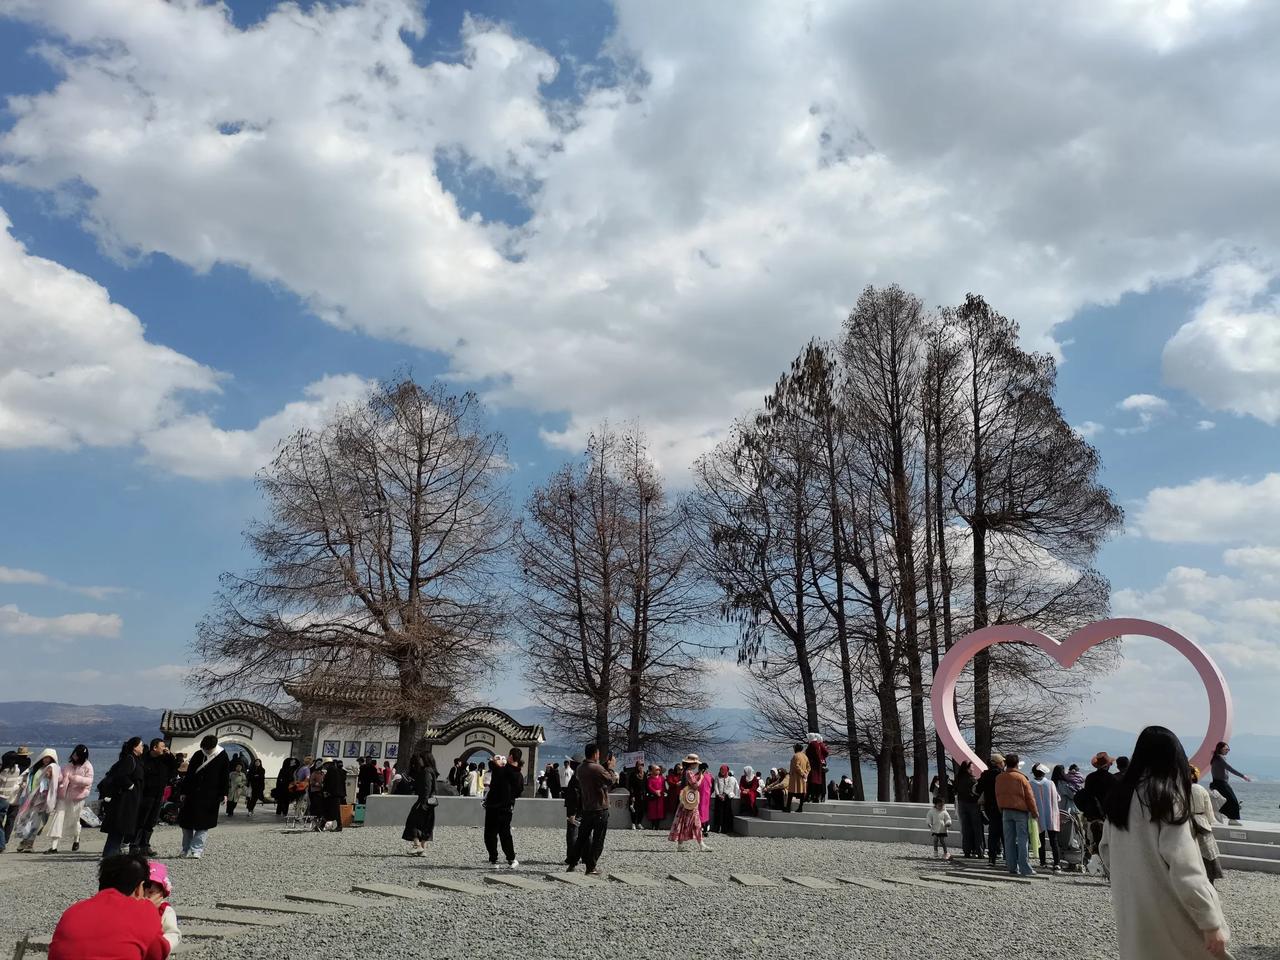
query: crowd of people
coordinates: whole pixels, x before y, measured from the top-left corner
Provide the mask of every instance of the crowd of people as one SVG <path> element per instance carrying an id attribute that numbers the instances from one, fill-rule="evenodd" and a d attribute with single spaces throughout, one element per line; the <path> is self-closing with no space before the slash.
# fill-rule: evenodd
<path id="1" fill-rule="evenodd" d="M 214 736 L 206 736 L 192 757 L 171 753 L 163 738 L 153 738 L 148 745 L 138 736 L 124 742 L 115 760 L 97 784 L 98 804 L 92 819 L 106 836 L 102 855 L 105 860 L 124 851 L 153 858 L 152 836 L 165 810 L 182 829 L 181 857 L 201 858 L 209 830 L 216 826 L 220 809 L 225 805 L 228 816 L 242 799 L 251 813 L 260 796 L 261 766 L 234 769 Z M 80 850 L 81 833 L 95 776 L 89 748 L 81 743 L 74 748 L 65 764 L 60 764 L 56 749 L 47 748 L 32 760 L 29 748 L 21 747 L 0 757 L 0 852 L 15 840 L 17 853 L 33 853 L 38 838 L 48 839 L 44 854 L 59 854 L 64 839 L 70 838 L 72 852 Z"/>

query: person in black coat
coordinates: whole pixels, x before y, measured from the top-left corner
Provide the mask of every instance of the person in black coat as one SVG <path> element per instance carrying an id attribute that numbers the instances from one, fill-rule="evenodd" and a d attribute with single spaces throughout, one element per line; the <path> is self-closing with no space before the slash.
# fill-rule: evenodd
<path id="1" fill-rule="evenodd" d="M 410 759 L 409 776 L 415 785 L 417 798 L 407 817 L 402 837 L 413 845 L 409 855 L 425 856 L 427 842 L 433 841 L 436 809 L 435 798 L 438 773 L 432 752 L 428 747 L 425 756 L 416 754 Z"/>
<path id="2" fill-rule="evenodd" d="M 347 773 L 343 766 L 343 762 L 339 758 L 325 772 L 323 795 L 324 823 L 335 821 L 334 831 L 342 831 L 341 814 L 341 807 L 347 803 Z"/>
<path id="3" fill-rule="evenodd" d="M 107 837 L 102 856 L 108 858 L 120 852 L 124 844 L 135 836 L 139 811 L 143 796 L 144 774 L 139 758 L 143 751 L 141 737 L 132 737 L 123 744 L 119 757 L 99 785 L 102 812 L 100 829 Z"/>
<path id="4" fill-rule="evenodd" d="M 198 858 L 202 856 L 208 831 L 217 825 L 219 814 L 228 793 L 230 767 L 229 758 L 219 745 L 215 736 L 207 735 L 201 740 L 201 748 L 189 761 L 187 773 L 181 784 L 181 807 L 177 821 L 182 830 L 182 857 Z"/>
<path id="5" fill-rule="evenodd" d="M 272 795 L 276 802 L 276 813 L 278 817 L 287 815 L 289 806 L 295 798 L 291 790 L 296 771 L 301 764 L 296 758 L 290 757 L 284 761 L 277 775 Z"/>
<path id="6" fill-rule="evenodd" d="M 266 771 L 260 759 L 254 758 L 251 763 L 247 772 L 248 794 L 246 801 L 247 812 L 249 817 L 253 816 L 256 805 L 264 801 L 265 797 L 265 791 Z"/>
<path id="7" fill-rule="evenodd" d="M 140 758 L 139 763 L 143 773 L 143 782 L 141 802 L 137 818 L 136 832 L 132 840 L 132 852 L 149 857 L 158 855 L 151 847 L 152 834 L 160 814 L 164 791 L 175 775 L 178 763 L 162 738 L 153 738 L 148 749 Z"/>
<path id="8" fill-rule="evenodd" d="M 987 848 L 985 852 L 992 867 L 1002 855 L 1003 843 L 1003 820 L 1001 811 L 996 800 L 995 787 L 995 779 L 1004 772 L 1005 762 L 1003 755 L 994 752 L 990 758 L 990 764 L 977 780 L 976 793 L 981 800 L 983 811 L 986 815 L 988 826 Z"/>
<path id="9" fill-rule="evenodd" d="M 516 800 L 523 792 L 525 784 L 521 769 L 523 752 L 518 748 L 512 748 L 508 757 L 495 757 L 491 762 L 491 779 L 488 791 L 483 802 L 485 812 L 484 827 L 484 840 L 491 865 L 497 866 L 499 844 L 510 868 L 514 869 L 520 866 L 515 851 L 511 827 Z"/>

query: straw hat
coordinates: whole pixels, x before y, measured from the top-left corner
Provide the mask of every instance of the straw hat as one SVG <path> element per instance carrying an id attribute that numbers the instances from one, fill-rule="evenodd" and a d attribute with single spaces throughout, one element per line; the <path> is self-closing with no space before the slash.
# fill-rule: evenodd
<path id="1" fill-rule="evenodd" d="M 31 756 L 31 751 L 27 745 L 22 745 L 18 747 L 16 752 L 18 756 L 23 757 L 27 757 Z"/>
<path id="2" fill-rule="evenodd" d="M 686 765 L 692 764 L 695 765 L 700 765 L 701 761 L 699 757 L 696 753 L 691 753 L 686 756 L 682 762 Z"/>

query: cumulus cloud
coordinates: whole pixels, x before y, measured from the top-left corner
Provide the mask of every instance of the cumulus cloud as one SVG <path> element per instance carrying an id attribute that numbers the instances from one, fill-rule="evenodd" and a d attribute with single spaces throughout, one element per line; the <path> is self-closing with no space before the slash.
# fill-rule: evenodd
<path id="1" fill-rule="evenodd" d="M 1251 542 L 1280 543 L 1280 473 L 1271 473 L 1254 482 L 1207 477 L 1185 485 L 1155 488 L 1140 503 L 1135 516 L 1136 527 L 1146 536 L 1155 540 L 1169 542 L 1212 543 Z"/>
<path id="2" fill-rule="evenodd" d="M 1106 431 L 1105 425 L 1094 421 L 1085 421 L 1073 428 L 1075 433 L 1083 439 L 1090 440 Z"/>
<path id="3" fill-rule="evenodd" d="M 455 376 L 485 382 L 494 401 L 569 415 L 547 442 L 575 447 L 599 418 L 643 417 L 662 461 L 676 466 L 708 448 L 812 334 L 832 334 L 863 283 L 898 281 L 941 303 L 976 288 L 1022 322 L 1030 343 L 1046 347 L 1051 328 L 1081 307 L 1196 274 L 1219 259 L 1224 241 L 1277 254 L 1280 172 L 1274 138 L 1254 119 L 1280 110 L 1269 41 L 1280 15 L 1272 4 L 1056 4 L 1028 11 L 1000 5 L 942 7 L 924 21 L 900 3 L 823 0 L 808 4 L 621 4 L 607 53 L 615 62 L 571 102 L 550 102 L 543 87 L 560 68 L 554 57 L 497 25 L 468 21 L 458 62 L 422 62 L 404 41 L 427 28 L 418 4 L 403 0 L 280 8 L 251 29 L 236 29 L 222 4 L 120 0 L 10 0 L 4 8 L 52 34 L 45 54 L 61 78 L 53 91 L 10 101 L 15 123 L 0 141 L 7 181 L 57 193 L 110 250 L 164 253 L 199 270 L 228 263 L 298 293 L 327 321 L 449 354 Z M 442 180 L 442 161 L 464 180 L 498 184 L 529 211 L 527 222 L 507 224 L 461 208 Z"/>
<path id="4" fill-rule="evenodd" d="M 55 262 L 31 255 L 12 234 L 6 213 L 0 209 L 0 381 L 0 448 L 41 447 L 66 450 L 81 446 L 110 446 L 130 443 L 180 409 L 182 393 L 215 391 L 218 377 L 214 371 L 169 348 L 149 342 L 139 318 L 111 300 L 106 290 L 94 281 Z"/>
<path id="5" fill-rule="evenodd" d="M 1126 434 L 1146 431 L 1159 418 L 1167 414 L 1170 410 L 1170 404 L 1163 398 L 1152 394 L 1142 393 L 1128 396 L 1117 404 L 1117 409 L 1125 412 L 1136 413 L 1138 420 L 1138 425 L 1133 427 L 1117 428 L 1116 433 Z"/>
<path id="6" fill-rule="evenodd" d="M 0 605 L 0 635 L 61 640 L 91 637 L 117 638 L 123 626 L 123 619 L 118 614 L 77 613 L 46 617 L 26 613 L 13 604 Z"/>
<path id="7" fill-rule="evenodd" d="M 358 401 L 367 396 L 372 386 L 369 381 L 354 375 L 328 376 L 304 388 L 305 399 L 289 403 L 279 411 L 263 419 L 251 429 L 221 429 L 205 414 L 185 416 L 141 438 L 148 460 L 175 474 L 201 479 L 224 479 L 251 476 L 270 461 L 277 444 L 281 439 L 301 429 L 318 429 L 338 407 Z"/>
<path id="8" fill-rule="evenodd" d="M 1274 273 L 1252 263 L 1231 263 L 1215 268 L 1209 276 L 1207 294 L 1190 321 L 1183 325 L 1166 344 L 1163 357 L 1164 378 L 1169 384 L 1188 390 L 1209 408 L 1252 416 L 1272 426 L 1280 422 L 1280 298 L 1268 292 Z"/>
<path id="9" fill-rule="evenodd" d="M 93 280 L 58 263 L 31 255 L 10 231 L 6 213 L 0 212 L 0 367 L 0 448 L 49 448 L 66 451 L 83 446 L 143 446 L 148 460 L 177 475 L 210 480 L 250 476 L 269 461 L 277 441 L 299 428 L 318 426 L 338 404 L 359 399 L 368 391 L 369 382 L 354 375 L 327 376 L 305 387 L 303 400 L 293 401 L 248 430 L 219 429 L 209 414 L 193 410 L 192 401 L 196 395 L 217 393 L 224 375 L 176 351 L 148 340 L 139 318 L 111 300 L 108 291 Z M 0 568 L 0 582 L 51 586 L 101 599 L 119 588 L 73 586 L 37 572 Z"/>

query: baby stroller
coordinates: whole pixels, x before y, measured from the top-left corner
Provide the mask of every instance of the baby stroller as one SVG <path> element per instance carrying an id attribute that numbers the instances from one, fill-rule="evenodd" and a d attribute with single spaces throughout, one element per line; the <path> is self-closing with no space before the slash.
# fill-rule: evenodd
<path id="1" fill-rule="evenodd" d="M 1081 873 L 1084 864 L 1086 835 L 1084 822 L 1079 813 L 1064 811 L 1060 813 L 1060 824 L 1058 840 L 1063 871 Z"/>

